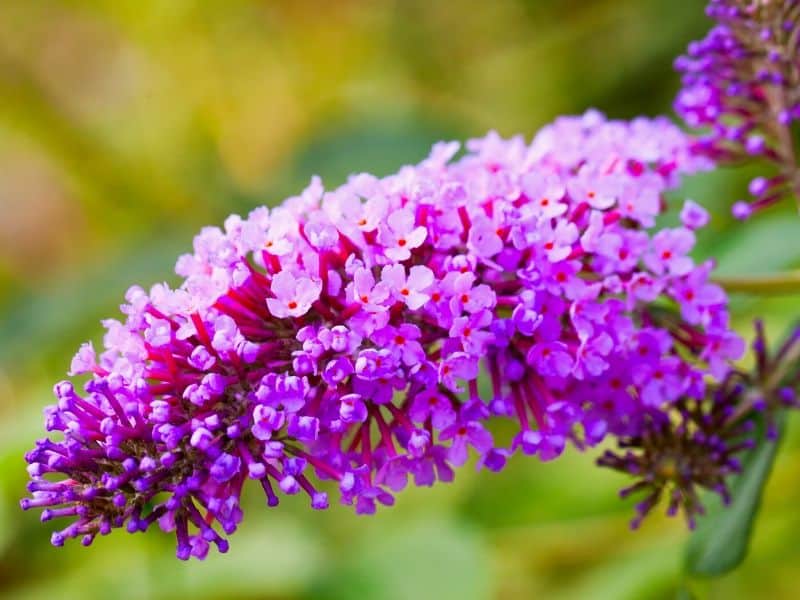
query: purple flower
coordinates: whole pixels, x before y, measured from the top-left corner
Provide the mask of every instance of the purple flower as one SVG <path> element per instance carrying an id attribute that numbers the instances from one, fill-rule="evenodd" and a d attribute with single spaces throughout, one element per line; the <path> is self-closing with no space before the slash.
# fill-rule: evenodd
<path id="1" fill-rule="evenodd" d="M 254 395 L 256 400 L 260 403 L 275 406 L 279 405 L 289 412 L 296 412 L 304 406 L 306 397 L 309 392 L 309 384 L 307 378 L 290 375 L 278 375 L 274 373 L 268 373 L 261 379 L 260 384 L 255 390 Z"/>
<path id="2" fill-rule="evenodd" d="M 240 466 L 240 459 L 236 456 L 226 453 L 221 453 L 210 467 L 209 471 L 212 478 L 219 483 L 224 483 L 228 481 L 238 473 Z"/>
<path id="3" fill-rule="evenodd" d="M 491 434 L 482 427 L 479 423 L 472 421 L 465 423 L 461 423 L 457 422 L 442 431 L 440 439 L 444 441 L 451 440 L 451 444 L 448 451 L 448 461 L 454 466 L 461 466 L 466 462 L 468 455 L 467 446 L 470 445 L 481 455 L 489 451 L 493 446 L 493 442 Z"/>
<path id="4" fill-rule="evenodd" d="M 434 428 L 441 430 L 452 424 L 456 418 L 456 412 L 452 405 L 452 401 L 444 395 L 435 390 L 425 390 L 416 395 L 411 406 L 409 413 L 409 417 L 414 421 L 420 423 L 424 423 L 429 417 Z"/>
<path id="5" fill-rule="evenodd" d="M 500 448 L 492 448 L 480 456 L 478 463 L 478 468 L 484 467 L 489 470 L 495 472 L 500 472 L 506 465 L 510 452 L 507 450 Z"/>
<path id="6" fill-rule="evenodd" d="M 485 310 L 477 313 L 454 319 L 449 332 L 450 338 L 459 339 L 462 347 L 465 352 L 475 356 L 479 356 L 483 354 L 487 346 L 493 338 L 493 334 L 487 329 L 492 321 L 492 312 Z"/>
<path id="7" fill-rule="evenodd" d="M 732 207 L 735 218 L 744 219 L 788 197 L 797 196 L 797 178 L 786 174 L 796 173 L 798 168 L 796 154 L 793 150 L 793 129 L 800 118 L 800 90 L 797 84 L 800 68 L 796 60 L 796 41 L 800 25 L 795 2 L 771 2 L 747 5 L 735 0 L 712 0 L 705 11 L 716 23 L 702 40 L 691 42 L 686 55 L 675 60 L 675 68 L 681 73 L 683 86 L 675 101 L 675 109 L 689 127 L 700 130 L 692 152 L 722 164 L 738 164 L 756 157 L 772 162 L 781 174 L 771 178 L 755 177 L 749 187 L 753 202 L 736 202 Z"/>
<path id="8" fill-rule="evenodd" d="M 541 323 L 544 317 L 533 309 L 521 304 L 514 308 L 512 315 L 512 320 L 516 328 L 522 335 L 531 336 Z"/>
<path id="9" fill-rule="evenodd" d="M 641 363 L 633 372 L 633 379 L 635 383 L 641 386 L 641 400 L 644 405 L 654 408 L 659 408 L 674 401 L 685 391 L 686 379 L 680 371 L 681 363 L 676 357 L 669 357 L 662 359 L 655 363 Z"/>
<path id="10" fill-rule="evenodd" d="M 83 345 L 72 363 L 71 374 L 88 376 L 82 391 L 63 381 L 55 387 L 56 404 L 45 411 L 47 434 L 26 456 L 31 480 L 23 508 L 44 508 L 46 518 L 68 517 L 72 522 L 53 536 L 54 544 L 79 536 L 85 544 L 117 527 L 142 532 L 153 526 L 175 533 L 179 558 L 206 557 L 211 543 L 224 553 L 243 516 L 239 501 L 245 484 L 260 485 L 268 506 L 277 506 L 282 494 L 303 494 L 313 509 L 327 508 L 329 501 L 318 485 L 329 480 L 342 501 L 363 515 L 394 503 L 394 494 L 413 481 L 417 486 L 450 480 L 473 451 L 480 467 L 500 471 L 514 450 L 553 460 L 570 444 L 582 449 L 609 436 L 636 436 L 654 415 L 662 418 L 716 377 L 726 376 L 742 342 L 729 328 L 725 295 L 708 280 L 710 265 L 695 266 L 688 253 L 704 217 L 687 203 L 681 229 L 654 230 L 662 194 L 677 184 L 680 175 L 706 166 L 691 150 L 692 141 L 665 120 L 609 121 L 593 110 L 581 116 L 561 118 L 538 133 L 532 143 L 492 135 L 468 142 L 466 155 L 450 163 L 457 146 L 438 145 L 428 159 L 383 179 L 360 173 L 338 189 L 325 191 L 319 178 L 280 206 L 226 219 L 224 229 L 206 228 L 196 237 L 193 253 L 180 257 L 176 269 L 186 280 L 174 291 L 163 285 L 128 290 L 122 321 L 106 320 L 102 352 Z M 511 420 L 514 433 L 496 441 L 488 431 L 492 419 Z M 665 300 L 680 303 L 682 312 L 664 310 Z M 477 385 L 481 370 L 488 375 L 487 387 Z"/>
<path id="11" fill-rule="evenodd" d="M 566 438 L 561 434 L 527 430 L 521 433 L 515 442 L 516 445 L 522 448 L 523 452 L 530 455 L 538 455 L 540 459 L 545 462 L 555 459 L 565 450 Z"/>
<path id="12" fill-rule="evenodd" d="M 548 342 L 533 345 L 530 349 L 527 355 L 527 362 L 543 375 L 547 376 L 564 377 L 568 375 L 573 368 L 574 362 L 573 356 L 569 353 L 566 345 L 561 342 Z"/>
<path id="13" fill-rule="evenodd" d="M 606 371 L 609 366 L 607 358 L 613 350 L 614 342 L 613 338 L 606 332 L 599 332 L 599 334 L 594 336 L 587 336 L 581 343 L 576 354 L 574 370 L 575 376 L 581 379 L 588 377 L 601 375 Z"/>
<path id="14" fill-rule="evenodd" d="M 254 437 L 262 441 L 271 439 L 275 432 L 281 430 L 285 422 L 285 417 L 283 413 L 270 406 L 259 404 L 254 407 L 252 416 L 253 422 L 251 429 Z"/>
<path id="15" fill-rule="evenodd" d="M 449 273 L 443 281 L 445 293 L 450 296 L 449 308 L 451 315 L 456 315 L 465 311 L 469 313 L 474 313 L 495 307 L 496 301 L 496 295 L 490 287 L 484 284 L 473 286 L 476 278 L 474 274 L 470 272 L 462 273 Z"/>
<path id="16" fill-rule="evenodd" d="M 538 246 L 550 262 L 558 262 L 567 258 L 572 253 L 572 245 L 578 240 L 578 230 L 574 223 L 559 220 L 554 228 L 548 220 L 541 223 L 534 235 L 538 242 Z"/>
<path id="17" fill-rule="evenodd" d="M 691 200 L 686 200 L 680 214 L 681 221 L 684 226 L 685 227 L 692 230 L 699 229 L 706 226 L 708 223 L 710 218 L 708 212 L 701 206 Z"/>
<path id="18" fill-rule="evenodd" d="M 679 303 L 682 317 L 689 323 L 696 324 L 704 324 L 703 319 L 714 313 L 713 308 L 722 306 L 726 301 L 725 291 L 719 286 L 707 281 L 708 275 L 711 268 L 711 264 L 707 264 L 694 270 L 682 278 L 675 280 L 671 287 L 670 292 L 674 299 Z"/>
<path id="19" fill-rule="evenodd" d="M 319 421 L 316 417 L 292 415 L 289 419 L 288 424 L 287 433 L 291 436 L 299 440 L 310 441 L 316 440 L 319 434 Z"/>
<path id="20" fill-rule="evenodd" d="M 341 397 L 340 402 L 339 417 L 346 423 L 351 423 L 355 422 L 362 423 L 366 421 L 368 415 L 367 408 L 362 398 L 359 394 L 347 394 Z"/>
<path id="21" fill-rule="evenodd" d="M 462 388 L 458 384 L 457 379 L 468 381 L 472 380 L 476 378 L 479 370 L 478 362 L 475 358 L 464 352 L 453 352 L 439 364 L 439 382 L 452 392 L 461 392 Z"/>
<path id="22" fill-rule="evenodd" d="M 721 380 L 729 373 L 731 362 L 738 360 L 744 355 L 745 349 L 745 344 L 741 337 L 730 332 L 722 332 L 717 334 L 711 335 L 705 340 L 705 350 L 701 353 L 701 357 L 709 362 L 709 372 L 717 379 Z"/>
<path id="23" fill-rule="evenodd" d="M 419 364 L 425 360 L 425 352 L 419 341 L 422 335 L 421 331 L 416 325 L 406 324 L 402 324 L 398 327 L 386 327 L 374 333 L 372 339 L 381 347 L 388 350 L 397 356 L 400 362 L 408 366 L 414 366 Z"/>
<path id="24" fill-rule="evenodd" d="M 196 346 L 192 351 L 189 357 L 188 361 L 191 366 L 201 371 L 208 371 L 213 367 L 216 361 L 215 357 L 211 354 L 207 348 L 203 346 Z"/>

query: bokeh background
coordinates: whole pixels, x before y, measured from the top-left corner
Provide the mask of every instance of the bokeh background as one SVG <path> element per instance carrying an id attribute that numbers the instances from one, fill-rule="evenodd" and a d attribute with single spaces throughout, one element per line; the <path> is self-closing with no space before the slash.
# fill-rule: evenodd
<path id="1" fill-rule="evenodd" d="M 368 519 L 336 505 L 324 513 L 310 512 L 304 499 L 288 499 L 271 511 L 255 489 L 245 498 L 246 518 L 227 556 L 212 554 L 205 563 L 178 563 L 170 535 L 115 533 L 89 548 L 49 546 L 49 528 L 17 507 L 26 479 L 22 455 L 41 433 L 41 411 L 80 341 L 101 339 L 100 317 L 114 315 L 128 285 L 173 281 L 172 266 L 199 227 L 295 193 L 317 172 L 332 187 L 357 170 L 385 174 L 422 158 L 433 141 L 483 135 L 489 128 L 528 136 L 557 115 L 597 107 L 614 117 L 668 113 L 678 82 L 670 63 L 686 44 L 708 29 L 701 0 L 288 1 L 202 0 L 1 0 L 0 5 L 0 596 L 9 598 L 166 599 L 311 598 L 315 599 L 672 598 L 687 585 L 699 598 L 797 598 L 800 547 L 800 430 L 794 421 L 771 479 L 749 559 L 736 573 L 714 582 L 686 581 L 681 573 L 682 549 L 687 536 L 682 524 L 655 517 L 637 534 L 626 529 L 632 507 L 615 496 L 625 479 L 593 467 L 594 455 L 571 453 L 553 465 L 516 458 L 501 476 L 464 467 L 453 484 L 401 493 L 397 506 Z M 710 206 L 715 220 L 700 242 L 698 256 L 716 255 L 723 274 L 777 271 L 800 264 L 800 222 L 788 212 L 772 211 L 744 227 L 730 222 L 726 207 L 741 194 L 749 173 L 728 171 L 690 179 L 682 193 Z M 746 334 L 752 316 L 765 313 L 776 336 L 799 307 L 798 297 L 736 297 L 732 298 L 737 327 Z"/>

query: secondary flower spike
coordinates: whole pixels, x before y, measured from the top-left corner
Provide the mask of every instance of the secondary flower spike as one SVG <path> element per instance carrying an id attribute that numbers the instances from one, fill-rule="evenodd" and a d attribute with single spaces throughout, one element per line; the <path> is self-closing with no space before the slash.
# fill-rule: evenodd
<path id="1" fill-rule="evenodd" d="M 328 192 L 316 177 L 302 194 L 273 209 L 257 208 L 245 219 L 231 215 L 223 229 L 206 228 L 195 238 L 194 253 L 179 258 L 176 271 L 186 279 L 179 288 L 129 289 L 121 320 L 107 320 L 102 354 L 85 344 L 73 360 L 70 375 L 88 377 L 81 390 L 68 381 L 55 385 L 57 404 L 46 410 L 47 437 L 28 453 L 31 497 L 22 500 L 23 508 L 43 507 L 42 520 L 68 516 L 72 524 L 52 535 L 54 545 L 79 536 L 85 544 L 117 527 L 142 532 L 154 524 L 176 534 L 178 558 L 205 557 L 212 543 L 222 551 L 243 517 L 238 498 L 247 479 L 262 485 L 269 506 L 278 504 L 280 494 L 306 494 L 313 508 L 327 508 L 330 490 L 361 513 L 374 513 L 377 504 L 389 505 L 409 480 L 423 486 L 450 479 L 473 451 L 480 466 L 498 472 L 516 450 L 550 461 L 570 442 L 583 449 L 611 436 L 633 436 L 681 398 L 702 398 L 707 377 L 726 377 L 728 361 L 742 354 L 742 341 L 729 330 L 725 293 L 708 280 L 710 264 L 695 265 L 688 254 L 707 216 L 697 205 L 687 204 L 680 227 L 653 232 L 655 217 L 665 209 L 661 192 L 676 185 L 680 175 L 708 166 L 690 151 L 691 141 L 667 120 L 609 121 L 595 111 L 558 120 L 526 144 L 520 136 L 505 141 L 495 134 L 469 141 L 461 158 L 458 143 L 438 143 L 426 160 L 382 179 L 361 173 Z M 486 425 L 492 419 L 513 419 L 518 429 L 512 441 L 496 442 Z M 669 327 L 655 317 L 654 305 L 682 313 Z M 483 367 L 490 380 L 486 393 L 479 392 L 478 375 Z"/>
<path id="2" fill-rule="evenodd" d="M 675 102 L 676 111 L 690 127 L 704 129 L 698 144 L 699 151 L 719 162 L 738 164 L 755 156 L 765 159 L 775 165 L 772 173 L 754 178 L 749 185 L 750 201 L 739 201 L 733 205 L 733 216 L 743 219 L 788 197 L 800 198 L 800 176 L 795 129 L 800 117 L 800 51 L 798 47 L 800 32 L 800 0 L 710 0 L 706 13 L 717 22 L 704 39 L 690 44 L 686 55 L 678 58 L 674 64 L 683 77 L 683 87 Z"/>
<path id="3" fill-rule="evenodd" d="M 636 515 L 630 524 L 635 529 L 661 499 L 668 498 L 668 514 L 675 514 L 682 508 L 690 528 L 695 528 L 697 517 L 705 512 L 700 499 L 700 490 L 706 490 L 718 494 L 726 506 L 733 500 L 727 479 L 742 471 L 743 453 L 756 445 L 761 435 L 772 444 L 778 437 L 777 417 L 780 411 L 799 408 L 797 390 L 800 385 L 800 327 L 795 326 L 785 341 L 773 352 L 769 352 L 762 322 L 758 321 L 752 347 L 755 365 L 750 372 L 730 371 L 726 377 L 707 388 L 705 398 L 681 398 L 666 410 L 655 411 L 643 416 L 642 426 L 631 435 L 617 436 L 617 450 L 607 450 L 597 461 L 599 465 L 627 473 L 638 480 L 620 492 L 623 497 L 635 494 L 644 496 L 636 505 Z M 762 424 L 763 435 L 754 431 L 759 420 Z M 674 316 L 664 314 L 663 319 L 673 320 Z"/>

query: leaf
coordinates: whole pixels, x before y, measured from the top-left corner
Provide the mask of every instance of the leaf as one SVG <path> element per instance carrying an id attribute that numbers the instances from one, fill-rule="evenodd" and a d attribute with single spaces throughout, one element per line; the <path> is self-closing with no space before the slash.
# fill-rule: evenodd
<path id="1" fill-rule="evenodd" d="M 756 514 L 760 506 L 764 487 L 768 479 L 783 432 L 786 418 L 785 413 L 781 412 L 776 415 L 777 439 L 773 441 L 766 439 L 763 422 L 759 423 L 758 443 L 747 455 L 743 463 L 742 473 L 737 476 L 732 485 L 732 503 L 725 508 L 720 501 L 707 503 L 708 515 L 700 519 L 698 528 L 690 538 L 686 555 L 686 568 L 691 574 L 703 577 L 715 577 L 730 571 L 739 565 L 746 556 Z"/>
<path id="2" fill-rule="evenodd" d="M 768 215 L 759 216 L 734 236 L 729 236 L 724 244 L 719 244 L 714 251 L 718 266 L 716 271 L 716 275 L 741 275 L 751 273 L 776 273 L 797 265 L 800 260 L 800 222 L 785 210 Z"/>

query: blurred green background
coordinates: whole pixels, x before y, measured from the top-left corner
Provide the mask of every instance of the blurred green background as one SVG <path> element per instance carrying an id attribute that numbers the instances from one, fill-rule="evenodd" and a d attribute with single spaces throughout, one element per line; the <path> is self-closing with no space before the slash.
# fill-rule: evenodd
<path id="1" fill-rule="evenodd" d="M 100 317 L 114 315 L 128 285 L 171 281 L 174 262 L 200 227 L 297 192 L 316 172 L 332 187 L 356 170 L 385 174 L 422 158 L 433 141 L 481 135 L 491 128 L 529 136 L 556 115 L 597 107 L 614 117 L 667 113 L 679 82 L 670 67 L 675 55 L 707 29 L 701 0 L 303 1 L 188 0 L 110 1 L 1 0 L 0 5 L 0 596 L 9 598 L 164 599 L 312 598 L 316 599 L 671 598 L 686 584 L 699 598 L 797 598 L 800 557 L 800 432 L 795 418 L 768 488 L 750 557 L 739 571 L 715 582 L 684 581 L 680 556 L 687 535 L 681 523 L 654 517 L 638 534 L 627 531 L 632 507 L 615 496 L 625 479 L 593 467 L 593 456 L 571 453 L 553 465 L 516 457 L 500 476 L 464 467 L 453 484 L 401 493 L 396 507 L 369 519 L 338 505 L 323 513 L 311 512 L 302 498 L 287 500 L 271 511 L 255 489 L 245 498 L 246 518 L 227 556 L 212 554 L 205 563 L 178 563 L 171 535 L 115 533 L 89 548 L 49 546 L 49 528 L 17 507 L 26 479 L 22 455 L 42 432 L 41 410 L 81 340 L 101 340 Z M 697 256 L 716 256 L 727 274 L 774 271 L 800 265 L 800 222 L 788 211 L 767 213 L 745 227 L 730 222 L 727 206 L 741 194 L 748 173 L 727 171 L 693 178 L 677 197 L 690 196 L 712 208 L 715 220 L 702 238 Z M 764 313 L 775 336 L 798 309 L 797 296 L 768 298 L 733 297 L 736 326 L 746 334 L 753 315 Z"/>

